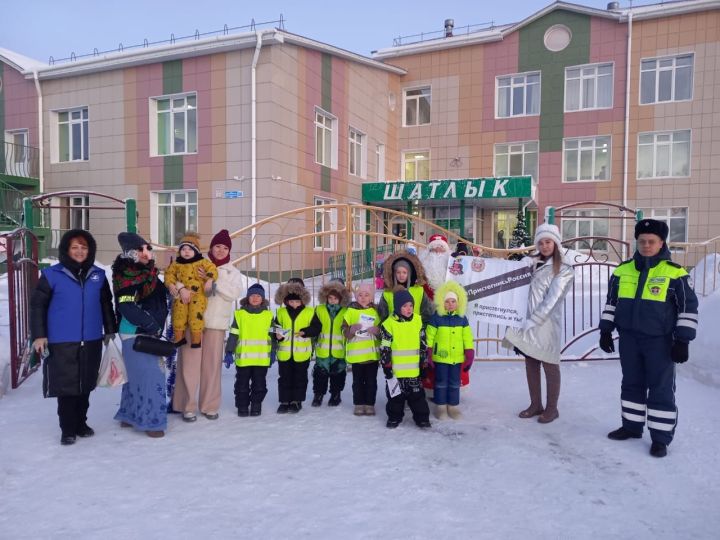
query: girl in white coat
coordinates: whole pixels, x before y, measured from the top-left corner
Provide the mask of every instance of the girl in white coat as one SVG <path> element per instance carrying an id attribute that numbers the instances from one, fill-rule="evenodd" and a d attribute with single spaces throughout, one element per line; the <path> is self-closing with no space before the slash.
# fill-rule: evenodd
<path id="1" fill-rule="evenodd" d="M 518 414 L 522 418 L 529 418 L 537 416 L 540 423 L 549 423 L 559 417 L 557 406 L 560 388 L 560 355 L 562 343 L 562 331 L 564 300 L 574 281 L 574 269 L 564 262 L 561 251 L 561 237 L 557 226 L 545 223 L 539 226 L 536 231 L 534 242 L 538 252 L 532 259 L 534 267 L 530 288 L 525 326 L 521 329 L 509 328 L 504 339 L 518 352 L 525 357 L 526 374 L 531 402 L 529 406 Z M 540 370 L 541 363 L 544 369 L 546 378 L 547 400 L 544 409 L 542 404 Z"/>

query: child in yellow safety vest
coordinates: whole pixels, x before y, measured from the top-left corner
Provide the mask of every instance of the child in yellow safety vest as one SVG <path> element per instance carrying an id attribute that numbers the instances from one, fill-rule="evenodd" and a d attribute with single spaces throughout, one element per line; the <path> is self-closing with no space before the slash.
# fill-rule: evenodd
<path id="1" fill-rule="evenodd" d="M 327 392 L 329 381 L 330 393 L 329 406 L 338 406 L 341 402 L 341 393 L 345 385 L 346 376 L 345 341 L 342 332 L 342 326 L 350 295 L 343 283 L 338 280 L 333 280 L 322 286 L 318 294 L 319 305 L 315 309 L 315 314 L 321 324 L 321 330 L 315 345 L 315 364 L 313 370 L 313 388 L 314 398 L 312 402 L 313 407 L 320 407 L 324 396 Z"/>
<path id="2" fill-rule="evenodd" d="M 439 287 L 435 292 L 436 313 L 432 316 L 426 328 L 427 340 L 427 362 L 434 370 L 434 379 L 433 400 L 436 405 L 435 416 L 439 419 L 446 419 L 448 415 L 454 419 L 460 418 L 461 414 L 458 408 L 460 398 L 461 372 L 469 370 L 474 360 L 474 340 L 468 320 L 465 315 L 467 306 L 467 295 L 463 285 L 451 280 Z"/>
<path id="3" fill-rule="evenodd" d="M 321 324 L 313 309 L 307 305 L 310 301 L 310 294 L 301 282 L 291 280 L 279 287 L 275 295 L 275 303 L 283 307 L 277 309 L 274 325 L 274 335 L 277 342 L 277 354 L 279 378 L 278 382 L 279 406 L 277 410 L 278 414 L 299 412 L 306 397 L 309 365 L 312 354 L 312 338 L 317 337 L 321 329 Z"/>
<path id="4" fill-rule="evenodd" d="M 235 312 L 225 349 L 225 364 L 228 368 L 233 362 L 236 367 L 236 373 L 234 390 L 236 407 L 240 417 L 257 416 L 261 415 L 261 405 L 267 393 L 266 375 L 270 364 L 271 336 L 273 315 L 265 298 L 265 289 L 257 282 L 249 287 L 245 298 L 240 301 L 241 308 Z"/>
<path id="5" fill-rule="evenodd" d="M 351 303 L 344 314 L 343 331 L 346 340 L 345 353 L 347 362 L 352 366 L 354 414 L 358 416 L 366 415 L 374 417 L 377 388 L 377 377 L 379 354 L 380 318 L 373 302 L 374 292 L 372 284 L 362 284 L 356 288 L 355 295 L 356 301 Z"/>
<path id="6" fill-rule="evenodd" d="M 426 343 L 421 317 L 414 313 L 413 296 L 407 289 L 401 288 L 393 293 L 394 312 L 381 324 L 381 337 L 380 356 L 384 374 L 387 381 L 386 394 L 388 398 L 386 409 L 388 419 L 386 424 L 387 428 L 397 428 L 403 418 L 405 402 L 409 405 L 416 425 L 421 428 L 430 428 L 429 408 L 421 382 L 422 375 L 425 365 Z"/>

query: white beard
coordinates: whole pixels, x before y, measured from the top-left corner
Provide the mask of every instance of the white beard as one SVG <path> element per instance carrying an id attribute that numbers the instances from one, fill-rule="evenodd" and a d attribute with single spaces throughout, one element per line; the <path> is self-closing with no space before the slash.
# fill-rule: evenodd
<path id="1" fill-rule="evenodd" d="M 439 253 L 427 251 L 422 254 L 421 261 L 425 270 L 426 275 L 429 286 L 434 290 L 438 289 L 446 281 L 447 267 L 450 256 L 450 252 Z"/>

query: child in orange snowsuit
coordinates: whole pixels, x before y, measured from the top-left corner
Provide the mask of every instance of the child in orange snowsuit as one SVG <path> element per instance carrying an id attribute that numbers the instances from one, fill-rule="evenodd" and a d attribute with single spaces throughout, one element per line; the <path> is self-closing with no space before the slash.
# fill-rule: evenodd
<path id="1" fill-rule="evenodd" d="M 211 262 L 203 257 L 200 251 L 199 237 L 196 233 L 188 232 L 181 240 L 178 247 L 178 257 L 170 264 L 165 273 L 165 283 L 173 294 L 175 298 L 172 305 L 171 318 L 175 342 L 178 347 L 186 344 L 185 333 L 189 325 L 191 335 L 191 348 L 200 348 L 204 322 L 203 316 L 207 305 L 206 293 L 210 292 L 218 275 L 217 267 Z"/>

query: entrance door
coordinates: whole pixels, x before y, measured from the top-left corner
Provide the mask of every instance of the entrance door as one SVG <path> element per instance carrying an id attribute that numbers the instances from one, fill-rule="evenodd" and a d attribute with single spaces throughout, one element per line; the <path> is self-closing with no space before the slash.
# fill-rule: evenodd
<path id="1" fill-rule="evenodd" d="M 28 130 L 19 130 L 5 131 L 5 174 L 24 177 L 28 177 L 28 155 L 27 151 L 28 143 Z"/>
<path id="2" fill-rule="evenodd" d="M 403 238 L 407 238 L 407 221 L 402 218 L 394 218 L 391 223 L 391 235 Z M 397 240 L 393 240 L 394 244 L 399 242 Z"/>

